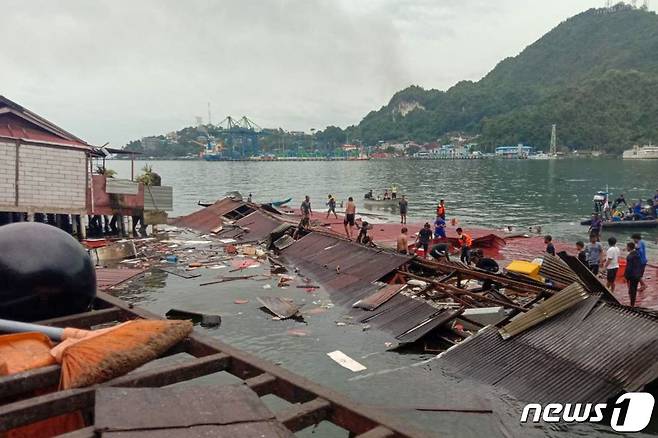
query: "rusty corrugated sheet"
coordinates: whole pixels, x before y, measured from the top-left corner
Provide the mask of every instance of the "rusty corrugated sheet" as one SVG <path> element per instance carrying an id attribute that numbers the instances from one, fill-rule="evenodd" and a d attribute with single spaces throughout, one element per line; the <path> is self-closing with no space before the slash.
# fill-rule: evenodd
<path id="1" fill-rule="evenodd" d="M 451 319 L 458 314 L 455 311 L 435 308 L 423 300 L 404 295 L 398 294 L 373 312 L 362 311 L 357 314 L 355 310 L 350 314 L 357 317 L 361 323 L 367 324 L 392 334 L 401 344 L 414 342 Z"/>
<path id="2" fill-rule="evenodd" d="M 185 216 L 180 217 L 173 221 L 173 224 L 180 227 L 190 228 L 199 231 L 207 233 L 218 227 L 222 224 L 222 216 L 246 204 L 240 201 L 235 201 L 230 198 L 224 198 L 207 207 Z"/>
<path id="3" fill-rule="evenodd" d="M 105 289 L 117 285 L 145 272 L 145 269 L 119 268 L 98 268 L 96 271 L 96 280 L 98 289 Z"/>
<path id="4" fill-rule="evenodd" d="M 397 284 L 393 284 L 391 285 L 386 285 L 373 294 L 362 299 L 353 304 L 353 307 L 359 308 L 370 311 L 374 310 L 388 301 L 405 287 L 405 285 Z"/>
<path id="5" fill-rule="evenodd" d="M 379 287 L 371 283 L 394 271 L 412 258 L 380 249 L 370 248 L 335 236 L 319 233 L 313 231 L 281 252 L 285 260 L 298 268 L 302 274 L 310 277 L 322 284 L 330 292 L 338 292 L 333 300 L 340 304 L 347 304 L 351 306 L 354 302 L 375 292 Z M 347 298 L 342 303 L 341 296 Z"/>
<path id="6" fill-rule="evenodd" d="M 215 235 L 221 238 L 232 238 L 242 243 L 252 242 L 256 242 L 264 240 L 271 234 L 273 230 L 280 226 L 282 222 L 272 216 L 259 211 L 255 211 L 241 219 L 235 221 L 234 226 L 225 225 L 225 229 Z"/>
<path id="7" fill-rule="evenodd" d="M 464 376 L 503 388 L 521 400 L 540 403 L 557 402 L 601 402 L 623 391 L 636 391 L 658 377 L 658 319 L 643 312 L 607 302 L 597 295 L 593 295 L 550 319 L 505 341 L 494 326 L 487 327 L 442 355 L 441 362 L 449 368 Z"/>

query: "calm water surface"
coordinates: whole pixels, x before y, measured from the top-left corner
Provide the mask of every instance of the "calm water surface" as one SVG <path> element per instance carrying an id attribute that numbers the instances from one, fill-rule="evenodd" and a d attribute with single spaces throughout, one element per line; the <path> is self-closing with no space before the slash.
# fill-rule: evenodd
<path id="1" fill-rule="evenodd" d="M 222 314 L 223 322 L 221 329 L 208 332 L 222 340 L 343 393 L 363 403 L 385 407 L 391 415 L 401 417 L 438 436 L 554 436 L 614 436 L 607 427 L 587 425 L 569 426 L 518 426 L 522 406 L 508 394 L 468 381 L 462 381 L 445 372 L 429 354 L 401 354 L 387 351 L 391 337 L 376 330 L 367 330 L 345 318 L 345 309 L 334 307 L 307 317 L 306 322 L 276 321 L 258 309 L 257 295 L 278 295 L 292 298 L 305 309 L 318 308 L 332 301 L 323 289 L 309 293 L 297 288 L 279 289 L 270 281 L 272 288 L 264 290 L 265 282 L 237 281 L 222 285 L 199 287 L 199 283 L 227 274 L 224 270 L 200 270 L 202 277 L 185 279 L 157 272 L 126 286 L 119 296 L 161 314 L 173 307 Z M 255 201 L 265 202 L 293 197 L 293 205 L 297 207 L 305 194 L 310 195 L 315 209 L 321 210 L 328 192 L 336 195 L 339 200 L 352 196 L 359 201 L 367 190 L 387 187 L 394 183 L 410 200 L 410 218 L 418 221 L 431 219 L 438 199 L 446 199 L 449 216 L 459 218 L 461 224 L 496 228 L 508 225 L 523 227 L 539 224 L 563 241 L 583 238 L 587 229 L 577 222 L 590 213 L 593 192 L 607 187 L 615 194 L 624 193 L 627 199 L 652 196 L 658 186 L 658 162 L 626 162 L 619 160 L 483 161 L 405 161 L 274 163 L 179 161 L 154 161 L 149 163 L 163 178 L 163 184 L 174 186 L 175 216 L 197 210 L 197 200 L 212 201 L 232 190 L 253 194 Z M 496 415 L 413 411 L 407 407 L 455 406 L 472 407 L 483 401 L 491 404 Z M 368 367 L 363 373 L 353 373 L 335 364 L 325 354 L 339 349 Z M 320 437 L 347 436 L 340 431 L 325 426 L 315 430 L 307 430 L 305 435 Z M 122 177 L 130 177 L 130 162 L 112 161 L 107 164 Z M 302 330 L 307 336 L 291 336 L 289 329 Z M 647 234 L 647 241 L 656 242 L 656 231 Z M 237 298 L 250 300 L 244 305 L 233 304 Z M 253 270 L 256 275 L 265 266 Z"/>

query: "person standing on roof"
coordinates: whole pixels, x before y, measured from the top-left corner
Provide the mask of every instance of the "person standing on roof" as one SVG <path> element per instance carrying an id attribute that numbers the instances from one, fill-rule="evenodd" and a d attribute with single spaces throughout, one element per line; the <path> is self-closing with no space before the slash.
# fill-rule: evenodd
<path id="1" fill-rule="evenodd" d="M 401 230 L 401 234 L 398 236 L 397 241 L 397 246 L 396 248 L 398 253 L 403 254 L 408 254 L 408 238 L 407 234 L 408 230 L 405 226 Z"/>
<path id="2" fill-rule="evenodd" d="M 463 230 L 460 226 L 456 231 L 461 248 L 460 261 L 469 265 L 470 261 L 470 250 L 473 242 L 471 236 L 463 232 Z"/>
<path id="3" fill-rule="evenodd" d="M 352 237 L 352 230 L 355 225 L 356 206 L 354 202 L 352 197 L 349 197 L 345 209 L 344 227 L 345 229 L 346 235 L 351 241 Z"/>
<path id="4" fill-rule="evenodd" d="M 450 262 L 449 254 L 450 250 L 450 243 L 440 243 L 433 246 L 430 252 L 430 256 L 439 261 L 443 259 L 448 262 Z"/>
<path id="5" fill-rule="evenodd" d="M 607 284 L 606 285 L 610 291 L 614 293 L 615 289 L 615 281 L 619 267 L 619 263 L 620 249 L 616 246 L 617 240 L 614 236 L 608 239 L 609 248 L 606 252 L 606 259 L 605 263 Z"/>
<path id="6" fill-rule="evenodd" d="M 436 212 L 436 216 L 442 218 L 444 221 L 445 219 L 446 213 L 445 204 L 443 199 L 441 199 L 438 206 L 437 207 Z"/>
<path id="7" fill-rule="evenodd" d="M 417 249 L 422 247 L 424 251 L 424 258 L 428 258 L 429 248 L 429 244 L 432 238 L 432 232 L 430 224 L 426 222 L 422 229 L 418 233 L 416 241 L 416 247 Z"/>
<path id="8" fill-rule="evenodd" d="M 303 218 L 308 218 L 309 220 L 312 213 L 310 198 L 307 194 L 304 200 L 301 205 L 300 208 L 302 215 Z"/>
<path id="9" fill-rule="evenodd" d="M 544 238 L 544 242 L 546 245 L 546 253 L 551 254 L 549 255 L 555 256 L 556 254 L 555 248 L 552 242 L 552 236 L 547 234 Z"/>
<path id="10" fill-rule="evenodd" d="M 408 201 L 406 200 L 404 195 L 403 194 L 401 198 L 399 201 L 399 208 L 401 220 L 400 224 L 406 224 L 407 213 L 408 209 Z"/>
<path id="11" fill-rule="evenodd" d="M 643 241 L 640 233 L 636 233 L 631 236 L 637 252 L 640 258 L 641 270 L 639 278 L 639 291 L 641 292 L 645 290 L 647 286 L 643 278 L 645 269 L 648 261 L 645 242 Z"/>
<path id="12" fill-rule="evenodd" d="M 252 193 L 249 193 L 247 198 L 247 202 L 250 203 L 252 202 Z"/>
<path id="13" fill-rule="evenodd" d="M 643 269 L 640 256 L 633 242 L 627 242 L 627 248 L 628 254 L 626 258 L 627 262 L 624 275 L 628 285 L 628 292 L 630 300 L 630 306 L 634 308 L 636 300 L 638 286 L 643 274 Z"/>
<path id="14" fill-rule="evenodd" d="M 330 213 L 333 213 L 336 219 L 338 218 L 335 210 L 336 208 L 336 201 L 334 197 L 330 194 L 328 196 L 328 203 L 327 201 L 328 210 L 325 218 L 329 218 Z"/>
<path id="15" fill-rule="evenodd" d="M 602 244 L 598 242 L 597 235 L 593 234 L 590 237 L 590 242 L 586 245 L 585 250 L 587 257 L 587 264 L 589 269 L 593 274 L 598 275 L 602 257 L 603 251 Z"/>
<path id="16" fill-rule="evenodd" d="M 436 220 L 434 222 L 434 238 L 437 239 L 446 238 L 446 231 L 445 233 L 446 223 L 443 217 L 437 216 Z"/>

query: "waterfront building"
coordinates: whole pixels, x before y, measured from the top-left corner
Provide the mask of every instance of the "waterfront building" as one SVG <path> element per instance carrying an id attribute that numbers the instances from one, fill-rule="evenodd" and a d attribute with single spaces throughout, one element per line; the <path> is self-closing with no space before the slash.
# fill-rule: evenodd
<path id="1" fill-rule="evenodd" d="M 0 212 L 33 215 L 37 213 L 74 215 L 85 214 L 87 210 L 87 188 L 89 181 L 89 163 L 92 147 L 86 142 L 18 104 L 0 95 Z"/>

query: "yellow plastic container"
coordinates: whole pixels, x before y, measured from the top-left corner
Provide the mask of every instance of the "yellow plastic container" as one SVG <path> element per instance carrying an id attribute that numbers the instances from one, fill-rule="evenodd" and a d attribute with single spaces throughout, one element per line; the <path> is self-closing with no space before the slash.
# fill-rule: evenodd
<path id="1" fill-rule="evenodd" d="M 541 265 L 536 263 L 526 261 L 518 260 L 513 260 L 506 268 L 507 271 L 525 275 L 530 277 L 539 281 L 543 281 L 543 277 L 540 276 L 539 273 Z"/>

